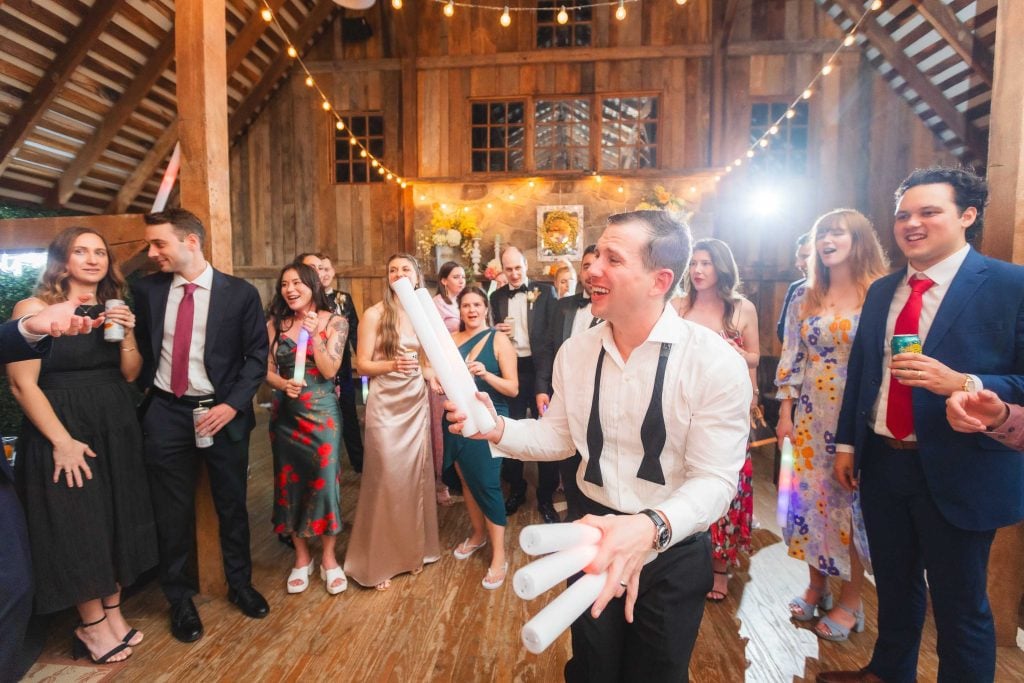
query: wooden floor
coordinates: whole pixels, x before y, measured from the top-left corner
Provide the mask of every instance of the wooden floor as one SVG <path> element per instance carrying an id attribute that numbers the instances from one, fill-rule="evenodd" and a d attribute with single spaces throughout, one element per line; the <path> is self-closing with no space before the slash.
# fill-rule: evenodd
<path id="1" fill-rule="evenodd" d="M 570 651 L 567 635 L 538 657 L 527 653 L 519 642 L 519 629 L 555 592 L 528 604 L 516 597 L 509 583 L 493 593 L 479 586 L 486 569 L 485 552 L 459 563 L 449 553 L 418 576 L 398 576 L 391 590 L 381 593 L 351 584 L 347 592 L 332 598 L 317 581 L 302 595 L 286 595 L 285 580 L 292 561 L 290 551 L 278 543 L 270 528 L 271 486 L 270 448 L 266 438 L 266 411 L 262 411 L 252 442 L 249 507 L 252 523 L 254 582 L 271 604 L 271 614 L 264 620 L 249 620 L 223 598 L 196 600 L 207 634 L 195 644 L 179 644 L 169 633 L 165 600 L 154 581 L 125 603 L 126 615 L 147 637 L 127 664 L 100 666 L 75 665 L 70 658 L 69 633 L 76 619 L 69 612 L 54 621 L 43 655 L 25 678 L 29 681 L 93 681 L 112 679 L 131 681 L 300 681 L 559 681 Z M 805 564 L 788 558 L 774 522 L 774 489 L 770 483 L 771 462 L 755 460 L 755 502 L 760 528 L 754 531 L 754 549 L 748 563 L 734 573 L 727 601 L 708 605 L 691 664 L 690 680 L 700 683 L 747 681 L 782 682 L 812 680 L 820 670 L 861 667 L 868 660 L 876 631 L 876 597 L 872 586 L 864 597 L 868 618 L 866 632 L 853 635 L 848 643 L 825 643 L 787 617 L 786 602 L 807 583 Z M 450 549 L 465 537 L 468 525 L 463 504 L 439 510 L 442 545 Z M 523 524 L 540 522 L 534 507 L 524 507 L 508 524 L 511 570 L 528 563 L 515 541 Z M 1017 647 L 999 650 L 997 681 L 1024 681 L 1024 652 Z M 929 617 L 922 647 L 919 681 L 935 681 L 935 627 Z M 343 520 L 351 521 L 357 497 L 358 476 L 346 469 L 343 482 Z M 346 530 L 339 541 L 339 561 L 349 538 Z"/>

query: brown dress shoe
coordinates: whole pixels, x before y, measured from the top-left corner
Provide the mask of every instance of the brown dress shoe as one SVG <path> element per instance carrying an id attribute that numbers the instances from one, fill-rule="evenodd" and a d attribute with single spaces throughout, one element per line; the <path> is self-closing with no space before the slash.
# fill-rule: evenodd
<path id="1" fill-rule="evenodd" d="M 828 671 L 820 673 L 816 676 L 816 683 L 885 683 L 882 679 L 865 668 L 858 671 Z"/>

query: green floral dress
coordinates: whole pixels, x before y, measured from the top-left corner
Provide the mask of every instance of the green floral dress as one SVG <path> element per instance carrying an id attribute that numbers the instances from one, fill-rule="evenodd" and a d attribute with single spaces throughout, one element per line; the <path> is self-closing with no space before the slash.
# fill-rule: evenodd
<path id="1" fill-rule="evenodd" d="M 296 399 L 290 399 L 280 390 L 273 392 L 270 432 L 274 469 L 274 503 L 272 521 L 276 534 L 294 533 L 304 538 L 322 535 L 338 535 L 341 530 L 340 495 L 340 465 L 339 448 L 341 433 L 340 410 L 334 391 L 334 378 L 322 376 L 315 365 L 311 344 L 308 349 L 304 376 L 306 386 Z M 294 372 L 297 344 L 292 340 L 282 336 L 275 348 L 275 359 L 280 376 L 291 377 Z"/>

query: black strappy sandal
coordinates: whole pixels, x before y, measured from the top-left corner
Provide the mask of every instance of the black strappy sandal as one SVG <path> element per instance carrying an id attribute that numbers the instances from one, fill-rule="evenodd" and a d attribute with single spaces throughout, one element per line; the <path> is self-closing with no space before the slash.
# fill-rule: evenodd
<path id="1" fill-rule="evenodd" d="M 135 643 L 129 642 L 140 632 L 135 628 L 130 628 L 129 632 L 123 637 L 122 642 L 133 647 L 140 645 L 142 641 L 141 640 Z M 120 608 L 120 603 L 113 605 L 106 605 L 101 602 L 103 610 L 106 611 Z"/>
<path id="2" fill-rule="evenodd" d="M 706 594 L 706 599 L 707 601 L 716 603 L 724 601 L 728 597 L 728 593 L 713 588 Z M 729 577 L 728 571 L 719 571 L 713 570 L 713 574 L 718 575 L 722 575 Z"/>
<path id="3" fill-rule="evenodd" d="M 105 664 L 114 656 L 130 647 L 127 643 L 123 642 L 99 658 L 93 656 L 85 642 L 73 630 L 72 639 L 72 653 L 73 659 L 77 661 L 80 657 L 88 657 L 94 664 Z M 107 619 L 105 615 L 100 619 L 90 623 L 80 623 L 79 627 L 85 629 L 101 623 Z"/>

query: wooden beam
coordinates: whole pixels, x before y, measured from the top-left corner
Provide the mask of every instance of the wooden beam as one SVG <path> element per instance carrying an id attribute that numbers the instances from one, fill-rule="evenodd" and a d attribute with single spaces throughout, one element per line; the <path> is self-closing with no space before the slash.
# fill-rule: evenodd
<path id="1" fill-rule="evenodd" d="M 21 107 L 9 121 L 0 137 L 0 176 L 4 172 L 16 155 L 21 146 L 43 116 L 66 82 L 81 63 L 120 5 L 119 0 L 97 0 L 65 43 L 58 51 L 54 59 L 23 103 Z"/>
<path id="2" fill-rule="evenodd" d="M 174 57 L 175 31 L 173 27 L 158 45 L 149 61 L 124 92 L 118 101 L 104 117 L 102 122 L 60 178 L 51 199 L 53 204 L 64 205 L 72 196 L 81 180 L 93 166 L 141 102 L 147 95 L 161 75 L 170 65 Z"/>
<path id="3" fill-rule="evenodd" d="M 939 0 L 911 0 L 918 11 L 960 57 L 990 88 L 993 84 L 993 58 L 991 53 L 983 43 L 975 38 L 972 32 L 959 21 L 951 8 Z"/>
<path id="4" fill-rule="evenodd" d="M 111 214 L 124 213 L 160 165 L 166 160 L 178 138 L 178 118 L 176 114 L 174 118 L 168 125 L 122 187 L 116 196 L 107 207 L 106 212 Z"/>
<path id="5" fill-rule="evenodd" d="M 252 48 L 260 39 L 270 25 L 262 17 L 259 10 L 251 13 L 247 22 L 237 34 L 228 49 L 226 72 L 229 76 L 235 71 L 249 53 Z M 268 0 L 268 5 L 275 13 L 284 4 L 285 0 Z"/>
<path id="6" fill-rule="evenodd" d="M 9 219 L 0 221 L 0 243 L 8 250 L 36 250 L 45 249 L 55 236 L 68 227 L 87 227 L 95 230 L 104 236 L 112 246 L 137 242 L 141 243 L 143 239 L 144 225 L 142 214 L 122 214 L 120 215 L 92 215 Z"/>
<path id="7" fill-rule="evenodd" d="M 726 128 L 725 120 L 726 64 L 729 43 L 739 0 L 728 0 L 725 6 L 721 24 L 717 35 L 713 33 L 714 41 L 711 60 L 710 109 L 710 134 L 706 160 L 708 166 L 721 162 L 724 156 L 723 148 Z"/>
<path id="8" fill-rule="evenodd" d="M 295 62 L 282 51 L 277 56 L 258 82 L 231 115 L 228 130 L 229 139 L 234 140 L 245 128 L 278 83 L 287 70 Z M 294 33 L 285 29 L 292 44 L 301 51 L 303 46 L 309 41 L 333 14 L 337 6 L 332 0 L 319 0 Z"/>
<path id="9" fill-rule="evenodd" d="M 905 54 L 903 50 L 873 16 L 868 15 L 861 25 L 861 32 L 893 68 L 921 98 L 924 102 L 963 143 L 974 158 L 985 159 L 986 151 L 981 143 L 982 137 L 972 123 L 945 97 L 944 93 L 922 73 L 915 62 Z M 833 0 L 853 22 L 858 22 L 864 14 L 864 9 L 857 0 Z"/>

